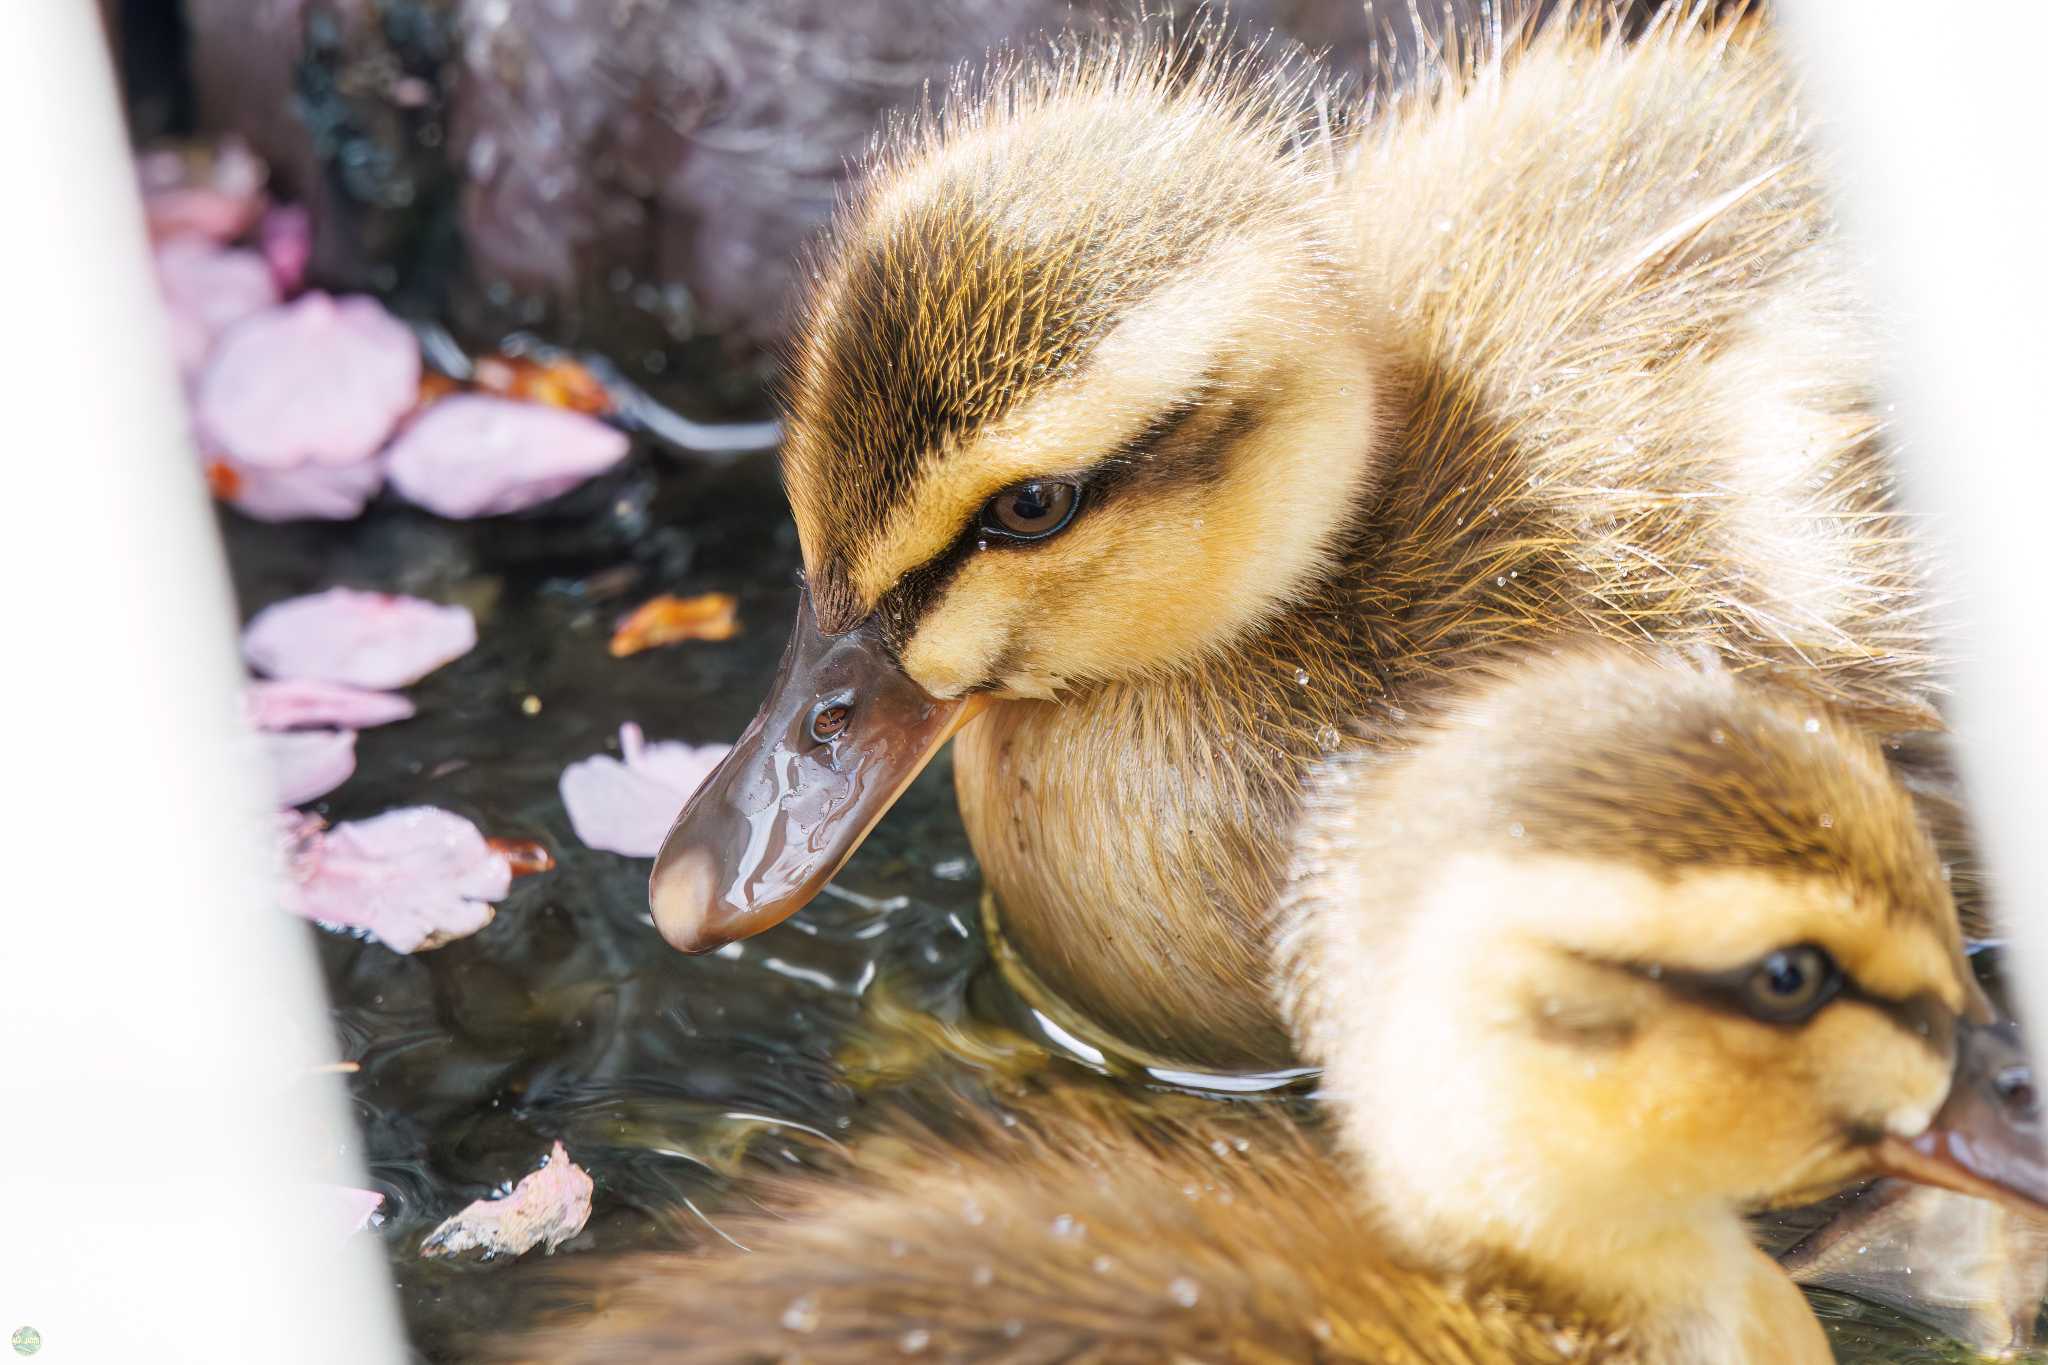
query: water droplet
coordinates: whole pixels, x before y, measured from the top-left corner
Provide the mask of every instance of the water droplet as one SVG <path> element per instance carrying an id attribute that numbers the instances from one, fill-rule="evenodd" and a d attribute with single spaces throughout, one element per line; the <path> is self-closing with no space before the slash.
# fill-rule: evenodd
<path id="1" fill-rule="evenodd" d="M 1316 739 L 1319 749 L 1325 753 L 1336 753 L 1342 746 L 1342 735 L 1335 725 L 1326 725 L 1318 731 Z"/>
<path id="2" fill-rule="evenodd" d="M 1309 686 L 1311 682 L 1311 676 L 1305 669 L 1297 668 L 1294 675 L 1297 685 L 1305 687 Z"/>
<path id="3" fill-rule="evenodd" d="M 1819 732 L 1821 724 L 1817 717 L 1807 717 L 1803 723 L 1803 728 L 1805 732 L 1810 734 Z"/>
<path id="4" fill-rule="evenodd" d="M 819 1313 L 816 1300 L 810 1296 L 804 1296 L 794 1300 L 787 1306 L 780 1319 L 782 1326 L 789 1331 L 806 1334 L 815 1330 L 819 1322 Z"/>
<path id="5" fill-rule="evenodd" d="M 1078 1239 L 1085 1236 L 1085 1227 L 1069 1214 L 1060 1214 L 1051 1223 L 1051 1232 L 1053 1236 L 1064 1239 Z"/>
<path id="6" fill-rule="evenodd" d="M 989 543 L 985 538 L 977 539 L 976 546 L 977 551 L 986 551 L 989 547 Z"/>
<path id="7" fill-rule="evenodd" d="M 1718 726 L 1710 731 L 1710 742 L 1715 745 L 1725 745 L 1727 738 L 1726 732 Z"/>
<path id="8" fill-rule="evenodd" d="M 1106 1255 L 1099 1255 L 1092 1261 L 1092 1270 L 1098 1275 L 1106 1275 L 1115 1267 L 1114 1259 Z"/>
<path id="9" fill-rule="evenodd" d="M 900 1349 L 906 1354 L 917 1354 L 923 1352 L 931 1342 L 931 1336 L 928 1330 L 918 1328 L 905 1332 L 899 1340 Z"/>
<path id="10" fill-rule="evenodd" d="M 1519 821 L 1509 823 L 1507 831 L 1510 837 L 1516 839 L 1521 839 L 1525 833 L 1525 826 Z"/>
<path id="11" fill-rule="evenodd" d="M 1834 826 L 1834 817 L 1829 813 L 1822 813 L 1819 818 L 1819 826 L 1823 829 L 1832 829 Z"/>
<path id="12" fill-rule="evenodd" d="M 1435 220 L 1435 230 L 1440 233 L 1447 233 L 1453 230 L 1454 220 L 1448 216 L 1441 216 Z"/>
<path id="13" fill-rule="evenodd" d="M 969 1199 L 963 1204 L 963 1217 L 969 1225 L 978 1226 L 984 1223 L 986 1216 L 985 1212 L 975 1200 Z"/>
<path id="14" fill-rule="evenodd" d="M 1230 1154 L 1231 1150 L 1227 1142 L 1220 1138 L 1216 1138 L 1210 1144 L 1210 1148 L 1213 1154 L 1220 1158 L 1227 1158 Z"/>
<path id="15" fill-rule="evenodd" d="M 1196 1281 L 1188 1277 L 1177 1277 L 1168 1286 L 1168 1295 L 1177 1304 L 1186 1308 L 1192 1308 L 1199 1302 L 1200 1289 Z"/>
<path id="16" fill-rule="evenodd" d="M 1507 580 L 1506 576 L 1502 575 L 1497 575 L 1494 580 L 1497 587 L 1505 587 Z"/>

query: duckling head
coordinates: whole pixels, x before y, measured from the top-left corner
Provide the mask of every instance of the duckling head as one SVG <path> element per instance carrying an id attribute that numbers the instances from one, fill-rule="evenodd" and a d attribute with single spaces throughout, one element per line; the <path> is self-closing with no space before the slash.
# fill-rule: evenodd
<path id="1" fill-rule="evenodd" d="M 1052 698 L 1077 685 L 1169 672 L 1231 642 L 1269 616 L 1326 566 L 1371 465 L 1386 398 L 1344 247 L 1348 209 L 1334 192 L 1327 95 L 1308 80 L 1209 52 L 1217 33 L 1011 62 L 885 137 L 817 259 L 791 359 L 784 475 L 802 547 L 806 586 L 784 668 L 753 727 L 680 818 L 658 860 L 649 894 L 658 926 L 677 947 L 699 952 L 774 924 L 810 899 L 942 742 L 985 702 Z"/>
<path id="2" fill-rule="evenodd" d="M 1781 1272 L 1762 1275 L 1738 1217 L 1745 1210 L 1809 1201 L 1884 1172 L 2037 1207 L 2048 1189 L 2037 1133 L 2012 1093 L 2025 1079 L 1966 963 L 1941 866 L 1909 800 L 1870 741 L 1812 709 L 1764 698 L 1726 674 L 1677 664 L 1595 659 L 1533 664 L 1512 683 L 1476 695 L 1415 751 L 1372 768 L 1362 759 L 1327 767 L 1304 819 L 1280 937 L 1283 1005 L 1309 1057 L 1323 1064 L 1333 1112 L 1393 1238 L 1417 1257 L 1457 1272 L 1506 1263 L 1590 1299 L 1712 1303 L 1716 1264 L 1747 1303 L 1763 1283 L 1787 1322 L 1817 1332 Z"/>

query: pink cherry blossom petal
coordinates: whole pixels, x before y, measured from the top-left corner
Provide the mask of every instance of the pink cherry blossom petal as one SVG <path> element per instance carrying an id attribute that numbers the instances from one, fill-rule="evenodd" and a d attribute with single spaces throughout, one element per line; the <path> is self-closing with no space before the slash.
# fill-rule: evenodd
<path id="1" fill-rule="evenodd" d="M 367 820 L 343 823 L 323 832 L 300 825 L 284 831 L 289 870 L 285 908 L 326 926 L 363 931 L 397 952 L 410 953 L 475 933 L 490 922 L 512 879 L 511 868 L 469 820 L 436 807 L 398 808 Z"/>
<path id="2" fill-rule="evenodd" d="M 375 453 L 416 400 L 422 364 L 414 335 L 373 299 L 312 294 L 245 320 L 222 336 L 196 384 L 195 417 L 204 443 L 243 464 L 281 470 L 310 462 L 341 465 L 358 463 Z"/>
<path id="3" fill-rule="evenodd" d="M 271 764 L 279 805 L 296 806 L 319 798 L 343 784 L 355 772 L 355 733 L 351 730 L 305 730 L 286 733 L 266 733 L 260 737 Z"/>
<path id="4" fill-rule="evenodd" d="M 226 500 L 250 518 L 271 523 L 304 520 L 346 521 L 358 517 L 384 484 L 383 462 L 374 455 L 351 464 L 307 463 L 275 470 L 216 456 L 211 461 L 211 478 Z"/>
<path id="5" fill-rule="evenodd" d="M 638 726 L 628 722 L 620 729 L 623 760 L 600 754 L 567 766 L 559 780 L 560 793 L 576 835 L 588 847 L 635 857 L 653 857 L 682 807 L 730 749 L 730 745 L 691 745 L 679 742 L 646 743 Z"/>
<path id="6" fill-rule="evenodd" d="M 217 338 L 232 325 L 277 304 L 279 296 L 269 265 L 254 251 L 223 248 L 203 238 L 187 236 L 164 241 L 154 250 L 158 281 L 171 321 L 174 343 L 181 371 L 190 377 L 202 367 Z"/>
<path id="7" fill-rule="evenodd" d="M 375 1191 L 350 1187 L 331 1186 L 324 1187 L 333 1206 L 335 1223 L 346 1236 L 366 1229 L 370 1224 L 370 1219 L 383 1204 L 383 1195 Z"/>
<path id="8" fill-rule="evenodd" d="M 285 295 L 296 293 L 304 283 L 312 252 L 312 218 L 306 207 L 294 204 L 274 206 L 265 213 L 258 227 L 258 244 L 278 290 Z"/>
<path id="9" fill-rule="evenodd" d="M 241 139 L 229 137 L 203 156 L 189 159 L 174 150 L 149 153 L 138 159 L 137 172 L 143 189 L 145 218 L 152 239 L 163 240 L 178 236 L 200 236 L 223 244 L 241 236 L 255 223 L 264 206 L 268 167 Z"/>
<path id="10" fill-rule="evenodd" d="M 323 726 L 338 726 L 361 729 L 408 719 L 415 714 L 414 704 L 402 695 L 307 679 L 252 681 L 244 691 L 245 714 L 253 728 L 265 731 L 283 731 Z"/>
<path id="11" fill-rule="evenodd" d="M 465 607 L 439 605 L 411 597 L 336 588 L 268 606 L 250 621 L 243 634 L 243 654 L 254 669 L 273 678 L 313 679 L 371 689 L 404 687 L 469 651 L 476 643 L 475 620 Z"/>
<path id="12" fill-rule="evenodd" d="M 594 1184 L 589 1175 L 571 1161 L 563 1145 L 556 1140 L 544 1166 L 519 1181 L 511 1193 L 500 1198 L 476 1200 L 437 1227 L 421 1245 L 422 1257 L 452 1256 L 479 1249 L 487 1256 L 522 1254 L 540 1244 L 549 1252 L 582 1230 L 588 1220 Z"/>
<path id="13" fill-rule="evenodd" d="M 559 408 L 480 394 L 464 394 L 445 398 L 421 414 L 395 441 L 386 456 L 392 488 L 410 501 L 446 517 L 463 518 L 503 514 L 528 508 L 560 495 L 621 461 L 631 446 L 625 434 L 587 415 Z"/>

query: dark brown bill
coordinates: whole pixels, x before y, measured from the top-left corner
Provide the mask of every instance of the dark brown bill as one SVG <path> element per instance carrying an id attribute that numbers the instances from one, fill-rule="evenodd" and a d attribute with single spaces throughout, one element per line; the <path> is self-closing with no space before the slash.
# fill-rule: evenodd
<path id="1" fill-rule="evenodd" d="M 1876 1146 L 1877 1161 L 1883 1173 L 2000 1202 L 2033 1215 L 2048 1215 L 2048 1156 L 2044 1156 L 2041 1122 L 2027 1063 L 2010 1026 L 1965 1025 L 1959 1029 L 1956 1067 L 1948 1100 L 1924 1133 L 1911 1140 L 1888 1136 Z"/>
<path id="2" fill-rule="evenodd" d="M 807 588 L 799 602 L 797 620 L 769 696 L 737 744 L 680 813 L 658 853 L 648 890 L 652 915 L 664 938 L 686 953 L 704 953 L 771 927 L 805 905 L 842 865 L 936 751 L 978 708 L 979 698 L 936 700 L 905 675 L 868 626 L 830 637 L 819 632 Z"/>

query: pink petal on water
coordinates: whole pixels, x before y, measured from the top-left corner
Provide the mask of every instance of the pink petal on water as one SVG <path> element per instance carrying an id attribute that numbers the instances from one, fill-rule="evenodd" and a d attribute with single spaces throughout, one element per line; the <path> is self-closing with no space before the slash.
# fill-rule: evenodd
<path id="1" fill-rule="evenodd" d="M 477 932 L 492 920 L 495 901 L 506 895 L 512 876 L 509 864 L 467 819 L 432 806 L 397 809 L 367 820 L 343 823 L 323 832 L 297 824 L 284 832 L 289 871 L 285 900 L 287 909 L 325 925 L 364 931 L 395 951 L 408 954 Z"/>
<path id="2" fill-rule="evenodd" d="M 202 238 L 186 236 L 164 241 L 154 250 L 158 281 L 170 318 L 180 371 L 191 377 L 202 367 L 216 339 L 230 326 L 277 303 L 279 295 L 268 266 L 260 255 L 249 250 L 226 249 Z"/>
<path id="3" fill-rule="evenodd" d="M 477 642 L 474 619 L 465 607 L 439 605 L 411 597 L 336 588 L 267 606 L 249 622 L 243 633 L 243 654 L 254 669 L 273 678 L 313 679 L 371 689 L 389 689 L 409 685 L 433 670 L 468 652 Z"/>
<path id="4" fill-rule="evenodd" d="M 245 515 L 267 523 L 306 520 L 354 520 L 382 487 L 384 476 L 382 461 L 374 455 L 350 464 L 306 463 L 280 470 L 252 465 L 217 455 L 208 463 L 209 480 L 216 492 Z"/>
<path id="5" fill-rule="evenodd" d="M 305 730 L 286 733 L 266 733 L 260 737 L 271 764 L 279 805 L 294 806 L 320 798 L 341 785 L 354 773 L 356 734 L 351 730 Z"/>
<path id="6" fill-rule="evenodd" d="M 589 1175 L 571 1161 L 563 1145 L 556 1140 L 544 1166 L 521 1180 L 508 1196 L 475 1201 L 437 1227 L 421 1246 L 422 1257 L 450 1256 L 481 1249 L 487 1257 L 500 1254 L 519 1255 L 541 1244 L 549 1252 L 582 1230 L 588 1220 L 594 1184 Z"/>
<path id="7" fill-rule="evenodd" d="M 383 1195 L 375 1191 L 348 1187 L 330 1186 L 325 1188 L 333 1204 L 335 1222 L 345 1236 L 368 1228 L 372 1215 L 383 1205 Z"/>
<path id="8" fill-rule="evenodd" d="M 264 206 L 268 167 L 242 140 L 228 137 L 205 155 L 188 158 L 174 151 L 152 152 L 138 159 L 137 170 L 143 191 L 145 217 L 151 237 L 160 241 L 178 236 L 199 236 L 222 243 L 237 239 L 255 223 Z"/>
<path id="9" fill-rule="evenodd" d="M 620 727 L 623 761 L 601 754 L 569 765 L 560 777 L 559 790 L 575 833 L 589 847 L 636 857 L 653 857 L 680 810 L 731 747 L 670 742 L 646 743 L 638 726 L 630 723 Z"/>
<path id="10" fill-rule="evenodd" d="M 359 729 L 405 720 L 416 714 L 412 701 L 400 695 L 308 679 L 260 680 L 249 683 L 244 692 L 245 713 L 252 727 L 265 731 L 283 731 L 322 726 L 340 726 Z"/>
<path id="11" fill-rule="evenodd" d="M 443 516 L 461 519 L 520 511 L 562 494 L 624 459 L 631 443 L 623 433 L 591 417 L 563 409 L 480 394 L 464 394 L 443 399 L 422 413 L 391 446 L 387 456 L 391 485 L 404 498 Z"/>
<path id="12" fill-rule="evenodd" d="M 194 414 L 204 444 L 245 465 L 282 469 L 311 462 L 339 465 L 358 463 L 375 453 L 416 400 L 421 366 L 418 344 L 412 333 L 372 299 L 314 293 L 245 320 L 222 336 L 197 381 Z"/>
<path id="13" fill-rule="evenodd" d="M 296 293 L 303 284 L 312 254 L 312 221 L 310 213 L 303 205 L 275 205 L 265 213 L 258 227 L 258 243 L 279 291 L 287 295 Z"/>

